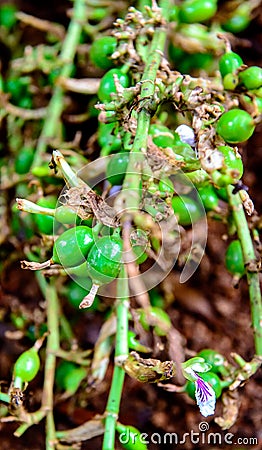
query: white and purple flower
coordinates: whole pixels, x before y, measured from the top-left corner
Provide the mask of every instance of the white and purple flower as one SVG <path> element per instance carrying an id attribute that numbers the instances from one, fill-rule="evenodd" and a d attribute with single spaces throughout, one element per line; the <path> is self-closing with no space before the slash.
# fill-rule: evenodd
<path id="1" fill-rule="evenodd" d="M 216 400 L 216 396 L 214 391 L 210 384 L 197 375 L 196 374 L 197 378 L 195 382 L 195 388 L 196 386 L 195 394 L 197 405 L 199 406 L 200 412 L 204 417 L 206 417 L 210 415 L 213 415 L 215 411 Z"/>
<path id="2" fill-rule="evenodd" d="M 182 370 L 185 378 L 195 383 L 195 394 L 197 405 L 199 406 L 200 412 L 204 417 L 214 414 L 215 410 L 216 400 L 216 396 L 214 391 L 212 387 L 209 383 L 205 381 L 199 376 L 197 372 L 205 372 L 210 370 L 210 365 L 206 363 L 204 359 L 199 357 L 194 357 L 182 364 Z"/>

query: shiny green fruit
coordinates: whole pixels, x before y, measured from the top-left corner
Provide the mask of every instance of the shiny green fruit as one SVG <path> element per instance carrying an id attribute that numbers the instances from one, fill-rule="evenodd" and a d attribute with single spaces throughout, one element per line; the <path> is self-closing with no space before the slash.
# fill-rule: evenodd
<path id="1" fill-rule="evenodd" d="M 224 364 L 226 360 L 224 356 L 216 351 L 212 349 L 202 349 L 196 356 L 204 358 L 207 363 L 211 365 L 211 369 L 213 373 L 219 373 L 221 368 L 222 368 L 223 371 Z"/>
<path id="2" fill-rule="evenodd" d="M 229 171 L 238 171 L 238 176 L 233 179 L 232 177 L 232 182 L 233 182 L 242 177 L 244 170 L 242 159 L 241 157 L 237 155 L 235 150 L 232 148 L 228 146 L 219 146 L 218 149 L 223 155 L 224 159 L 224 170 L 228 172 Z"/>
<path id="3" fill-rule="evenodd" d="M 14 4 L 6 2 L 0 6 L 0 25 L 3 26 L 9 30 L 10 29 L 16 24 L 17 20 L 16 16 L 17 8 Z"/>
<path id="4" fill-rule="evenodd" d="M 231 16 L 226 22 L 222 23 L 222 27 L 223 29 L 232 33 L 238 33 L 244 30 L 249 26 L 251 19 L 250 9 L 250 5 L 249 2 L 245 1 L 237 7 L 233 12 Z"/>
<path id="5" fill-rule="evenodd" d="M 98 142 L 100 146 L 102 149 L 107 148 L 109 149 L 107 153 L 111 153 L 120 151 L 122 146 L 122 142 L 119 134 L 115 134 L 115 123 L 110 123 L 106 124 L 102 123 L 99 123 L 98 130 Z"/>
<path id="6" fill-rule="evenodd" d="M 33 346 L 32 348 L 22 353 L 19 357 L 15 363 L 13 372 L 14 376 L 14 377 L 18 377 L 24 382 L 28 382 L 34 379 L 40 368 L 40 361 L 39 356 L 37 351 Z"/>
<path id="7" fill-rule="evenodd" d="M 74 210 L 71 209 L 71 208 L 64 205 L 57 207 L 55 213 L 55 218 L 59 223 L 66 224 L 78 224 L 80 220 L 80 219 Z"/>
<path id="8" fill-rule="evenodd" d="M 93 233 L 92 229 L 86 226 L 77 226 L 67 230 L 60 235 L 56 240 L 54 244 L 53 251 L 52 262 L 63 265 L 65 267 L 74 267 L 79 265 L 84 262 L 89 251 L 94 243 Z"/>
<path id="9" fill-rule="evenodd" d="M 262 68 L 257 66 L 252 66 L 239 73 L 239 79 L 244 85 L 247 89 L 259 89 L 262 85 Z"/>
<path id="10" fill-rule="evenodd" d="M 123 243 L 122 239 L 116 236 L 104 236 L 104 237 L 97 239 L 93 245 L 88 255 L 87 264 L 88 269 L 88 273 L 94 283 L 100 285 L 108 283 L 117 277 L 119 273 L 121 265 L 122 251 L 123 247 Z"/>
<path id="11" fill-rule="evenodd" d="M 217 133 L 227 142 L 236 144 L 248 140 L 252 135 L 254 131 L 255 127 L 252 117 L 246 111 L 242 110 L 236 108 L 228 111 L 222 114 L 217 123 Z"/>
<path id="12" fill-rule="evenodd" d="M 218 207 L 219 201 L 219 199 L 213 186 L 209 185 L 207 186 L 198 188 L 198 192 L 202 201 L 206 211 L 210 211 L 214 210 Z"/>
<path id="13" fill-rule="evenodd" d="M 54 231 L 54 217 L 52 216 L 40 214 L 34 214 L 33 218 L 36 224 L 37 228 L 38 231 L 43 234 L 52 235 Z M 48 208 L 55 208 L 57 203 L 57 197 L 51 195 L 49 196 L 43 197 L 39 199 L 36 203 L 40 206 Z"/>
<path id="14" fill-rule="evenodd" d="M 120 152 L 114 155 L 113 155 L 108 164 L 106 171 L 106 177 L 110 184 L 113 185 L 121 185 L 125 175 L 129 160 L 129 152 Z"/>
<path id="15" fill-rule="evenodd" d="M 149 331 L 151 325 L 153 326 L 155 333 L 159 336 L 166 336 L 171 327 L 171 321 L 169 316 L 161 307 L 152 306 L 146 310 L 144 309 L 140 311 L 140 315 L 139 320 L 141 324 L 146 331 Z"/>
<path id="16" fill-rule="evenodd" d="M 228 74 L 234 74 L 239 67 L 243 64 L 243 60 L 242 59 L 237 53 L 233 52 L 228 52 L 226 53 L 220 57 L 219 62 L 219 69 L 222 77 L 224 77 Z"/>
<path id="17" fill-rule="evenodd" d="M 60 389 L 73 394 L 78 388 L 81 382 L 86 376 L 86 369 L 83 367 L 81 367 L 74 363 L 70 361 L 62 361 L 58 366 L 56 370 L 55 376 L 55 380 L 56 384 Z"/>
<path id="18" fill-rule="evenodd" d="M 222 391 L 221 381 L 217 374 L 213 372 L 202 372 L 200 378 L 209 383 L 214 390 L 216 395 L 216 398 L 220 398 Z M 191 398 L 195 400 L 195 383 L 191 381 L 187 381 L 186 386 L 186 391 Z"/>
<path id="19" fill-rule="evenodd" d="M 173 183 L 171 179 L 167 177 L 162 177 L 160 181 L 159 182 L 159 191 L 163 193 L 170 194 L 168 195 L 173 195 L 175 190 Z"/>
<path id="20" fill-rule="evenodd" d="M 101 102 L 106 103 L 111 101 L 112 99 L 111 95 L 112 93 L 116 93 L 116 87 L 114 79 L 114 75 L 117 76 L 119 82 L 121 86 L 125 88 L 129 87 L 130 83 L 130 80 L 128 75 L 122 72 L 120 68 L 113 68 L 106 72 L 106 74 L 102 77 L 98 91 L 98 97 Z"/>
<path id="21" fill-rule="evenodd" d="M 21 174 L 27 174 L 29 171 L 33 161 L 34 157 L 34 149 L 31 147 L 25 146 L 20 149 L 15 159 L 15 169 L 16 173 Z"/>
<path id="22" fill-rule="evenodd" d="M 116 49 L 117 45 L 117 39 L 112 36 L 104 36 L 97 39 L 91 44 L 90 51 L 89 55 L 91 60 L 94 65 L 102 69 L 109 69 L 114 66 L 114 61 L 110 58 Z"/>
<path id="23" fill-rule="evenodd" d="M 174 136 L 171 130 L 165 126 L 160 124 L 152 124 L 149 129 L 149 133 L 152 137 L 153 142 L 158 146 L 164 148 L 173 146 L 175 142 Z"/>
<path id="24" fill-rule="evenodd" d="M 227 269 L 230 273 L 234 275 L 243 276 L 245 272 L 245 267 L 243 254 L 241 244 L 239 240 L 233 240 L 229 245 L 226 251 L 225 258 L 225 265 Z"/>
<path id="25" fill-rule="evenodd" d="M 217 8 L 217 1 L 213 0 L 186 0 L 181 2 L 179 14 L 179 18 L 181 22 L 185 23 L 189 23 L 204 22 L 210 19 L 215 15 Z"/>
<path id="26" fill-rule="evenodd" d="M 201 218 L 203 212 L 201 210 L 201 205 L 191 198 L 185 195 L 180 195 L 182 196 L 177 196 L 173 197 L 172 201 L 172 205 L 174 212 L 178 217 L 178 223 L 183 226 L 191 225 Z"/>

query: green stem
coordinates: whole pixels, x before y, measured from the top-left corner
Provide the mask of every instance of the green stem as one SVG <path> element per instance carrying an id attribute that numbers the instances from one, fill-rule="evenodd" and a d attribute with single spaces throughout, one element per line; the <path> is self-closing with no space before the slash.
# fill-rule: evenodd
<path id="1" fill-rule="evenodd" d="M 53 159 L 55 164 L 59 167 L 66 182 L 69 187 L 81 187 L 83 186 L 87 188 L 89 186 L 80 178 L 79 178 L 75 171 L 72 169 L 65 159 L 61 152 L 57 150 L 53 150 Z"/>
<path id="2" fill-rule="evenodd" d="M 116 307 L 117 327 L 116 338 L 116 342 L 115 357 L 124 357 L 128 356 L 129 351 L 128 346 L 128 319 L 129 301 L 129 297 L 128 280 L 126 271 L 124 265 L 121 270 L 119 278 L 117 282 L 117 298 L 118 298 Z"/>
<path id="3" fill-rule="evenodd" d="M 231 207 L 234 220 L 237 230 L 238 237 L 241 243 L 245 265 L 247 269 L 246 275 L 249 288 L 250 303 L 253 329 L 254 335 L 255 351 L 257 355 L 262 356 L 262 303 L 259 276 L 258 272 L 249 270 L 249 267 L 256 264 L 256 258 L 252 241 L 248 225 L 242 203 L 239 194 L 232 194 L 232 186 L 227 189 L 229 201 Z"/>
<path id="4" fill-rule="evenodd" d="M 45 296 L 47 304 L 47 324 L 49 333 L 47 339 L 46 356 L 43 391 L 42 398 L 42 408 L 47 410 L 46 427 L 46 450 L 53 450 L 55 446 L 56 435 L 53 414 L 53 390 L 55 373 L 56 359 L 56 353 L 59 349 L 59 304 L 56 289 L 53 283 L 46 283 L 46 289 Z"/>
<path id="5" fill-rule="evenodd" d="M 10 400 L 10 398 L 8 394 L 0 392 L 0 401 L 4 402 L 9 404 Z"/>
<path id="6" fill-rule="evenodd" d="M 30 414 L 29 418 L 30 418 L 29 422 L 23 423 L 18 427 L 14 433 L 14 436 L 19 437 L 20 437 L 27 431 L 29 427 L 40 422 L 46 415 L 46 412 L 44 411 L 40 408 L 37 412 L 33 413 Z"/>
<path id="7" fill-rule="evenodd" d="M 33 214 L 38 214 L 55 216 L 56 210 L 55 208 L 50 208 L 44 207 L 37 205 L 37 204 L 25 199 L 17 198 L 16 200 L 18 209 L 22 211 L 27 212 Z"/>
<path id="8" fill-rule="evenodd" d="M 155 29 L 154 35 L 150 47 L 146 66 L 141 81 L 142 85 L 140 99 L 140 106 L 141 108 L 137 115 L 137 127 L 136 134 L 131 152 L 126 174 L 123 185 L 123 191 L 128 190 L 128 194 L 126 199 L 126 206 L 127 210 L 137 210 L 139 206 L 140 194 L 141 166 L 144 159 L 143 152 L 146 153 L 147 145 L 148 133 L 151 119 L 150 102 L 154 103 L 155 83 L 165 45 L 167 34 L 167 30 L 163 26 Z M 168 12 L 170 5 L 169 0 L 163 0 L 159 2 L 162 9 L 162 15 L 164 19 L 168 19 Z"/>
<path id="9" fill-rule="evenodd" d="M 128 313 L 129 303 L 128 280 L 124 265 L 123 265 L 117 284 L 117 299 L 118 297 L 116 308 L 117 324 L 115 357 L 119 359 L 125 359 L 128 355 Z M 105 424 L 105 430 L 102 450 L 114 450 L 115 446 L 115 429 L 119 411 L 125 373 L 121 366 L 115 365 L 113 375 L 112 381 L 105 414 L 106 415 Z"/>
<path id="10" fill-rule="evenodd" d="M 245 364 L 246 366 L 246 361 L 239 355 L 236 353 L 232 354 L 234 355 L 231 354 L 231 355 L 234 359 L 236 363 L 241 367 L 239 368 L 244 368 Z"/>
<path id="11" fill-rule="evenodd" d="M 185 175 L 184 176 L 190 180 L 194 185 L 200 185 L 204 183 L 205 181 L 209 180 L 209 177 L 207 173 L 203 169 L 199 169 L 194 171 L 185 173 Z"/>
<path id="12" fill-rule="evenodd" d="M 56 434 L 53 413 L 53 391 L 56 360 L 56 355 L 59 349 L 59 305 L 55 287 L 52 283 L 47 283 L 41 272 L 37 272 L 36 275 L 40 288 L 44 295 L 47 305 L 47 324 L 49 333 L 47 337 L 46 355 L 44 379 L 41 408 L 34 413 L 28 414 L 28 421 L 20 426 L 15 432 L 15 436 L 19 437 L 32 425 L 40 422 L 46 416 L 46 450 L 55 450 Z"/>
<path id="13" fill-rule="evenodd" d="M 80 39 L 82 28 L 85 22 L 86 12 L 86 7 L 85 0 L 75 0 L 71 21 L 68 28 L 68 31 L 63 43 L 61 53 L 59 59 L 62 66 L 60 75 L 66 78 L 70 76 L 74 59 Z M 48 106 L 46 117 L 41 134 L 39 138 L 34 158 L 33 167 L 41 165 L 42 160 L 42 156 L 46 151 L 48 143 L 48 139 L 55 136 L 59 121 L 64 105 L 64 90 L 61 86 L 57 85 L 54 89 L 52 97 Z"/>
<path id="14" fill-rule="evenodd" d="M 60 313 L 60 318 L 61 334 L 63 333 L 64 338 L 71 344 L 74 339 L 74 334 L 72 329 L 70 323 L 65 316 L 65 315 Z"/>

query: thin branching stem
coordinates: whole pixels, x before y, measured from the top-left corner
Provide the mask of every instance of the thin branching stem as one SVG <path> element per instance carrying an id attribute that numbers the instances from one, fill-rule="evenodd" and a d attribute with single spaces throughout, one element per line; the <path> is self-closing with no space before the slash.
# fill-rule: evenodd
<path id="1" fill-rule="evenodd" d="M 139 188 L 141 177 L 141 166 L 144 158 L 143 153 L 146 152 L 148 134 L 154 100 L 155 87 L 155 83 L 165 45 L 167 34 L 167 29 L 163 25 L 156 28 L 148 54 L 148 60 L 141 80 L 142 84 L 140 99 L 140 110 L 137 115 L 137 128 L 133 146 L 131 150 L 130 157 L 123 185 L 123 191 L 129 192 L 125 199 L 125 205 L 128 212 L 138 210 L 140 201 Z M 119 366 L 115 365 L 111 387 L 106 410 L 105 431 L 103 445 L 103 450 L 114 450 L 115 436 L 115 427 L 118 416 L 122 390 L 125 374 L 123 369 Z M 127 291 L 128 280 L 126 274 L 122 273 L 118 281 L 118 284 L 121 301 L 119 300 L 117 306 L 117 323 L 116 346 L 116 359 L 128 355 L 127 337 L 128 315 L 127 317 L 128 308 L 126 307 L 128 295 L 123 296 L 123 292 Z M 162 11 L 163 21 L 167 17 L 169 4 L 169 1 L 163 0 L 160 4 Z"/>
<path id="2" fill-rule="evenodd" d="M 129 298 L 128 280 L 125 268 L 123 265 L 117 283 L 117 299 L 116 310 L 117 322 L 116 341 L 115 358 L 119 360 L 127 358 L 128 352 L 128 320 Z M 115 428 L 118 417 L 119 410 L 123 386 L 125 373 L 121 366 L 115 365 L 113 375 L 109 396 L 105 413 L 106 417 L 105 422 L 105 431 L 102 450 L 114 450 L 115 446 Z"/>
<path id="3" fill-rule="evenodd" d="M 133 146 L 131 150 L 130 157 L 123 185 L 123 191 L 127 190 L 128 194 L 125 200 L 127 210 L 132 211 L 137 210 L 139 205 L 140 195 L 141 166 L 144 158 L 143 154 L 146 152 L 148 135 L 153 105 L 154 103 L 155 83 L 162 56 L 164 49 L 167 36 L 167 28 L 163 25 L 156 28 L 154 34 L 149 50 L 147 63 L 141 80 L 142 86 L 141 90 L 139 111 L 137 114 L 137 128 Z M 168 0 L 161 0 L 160 5 L 162 12 L 163 20 L 167 18 L 168 10 L 170 5 Z"/>
<path id="4" fill-rule="evenodd" d="M 227 189 L 229 198 L 229 202 L 231 207 L 234 220 L 237 230 L 238 237 L 241 243 L 246 271 L 247 280 L 249 288 L 250 304 L 251 310 L 252 324 L 254 335 L 255 351 L 257 355 L 262 356 L 262 305 L 260 285 L 258 272 L 251 269 L 256 265 L 256 258 L 252 240 L 243 206 L 239 194 L 232 194 L 232 189 L 231 187 Z"/>
<path id="5" fill-rule="evenodd" d="M 47 304 L 47 324 L 49 333 L 47 339 L 46 356 L 44 376 L 44 382 L 42 400 L 42 408 L 47 410 L 46 425 L 46 450 L 53 450 L 55 447 L 56 434 L 55 433 L 55 427 L 53 415 L 53 391 L 56 362 L 56 353 L 59 348 L 59 303 L 54 283 L 51 282 L 50 284 L 46 283 L 46 296 L 45 296 Z"/>
<path id="6" fill-rule="evenodd" d="M 47 307 L 47 318 L 48 332 L 46 350 L 46 354 L 44 374 L 44 381 L 41 408 L 34 413 L 28 414 L 27 423 L 21 424 L 19 428 L 16 430 L 15 435 L 19 437 L 32 425 L 40 422 L 46 416 L 46 450 L 54 450 L 56 441 L 56 436 L 53 412 L 53 392 L 55 372 L 56 362 L 56 355 L 59 349 L 59 304 L 55 286 L 53 282 L 48 283 L 45 279 L 41 272 L 37 272 L 36 275 L 38 282 L 46 301 Z"/>
<path id="7" fill-rule="evenodd" d="M 66 36 L 63 43 L 61 52 L 59 59 L 62 66 L 60 74 L 63 78 L 68 78 L 71 74 L 74 59 L 80 39 L 83 25 L 84 25 L 87 14 L 87 8 L 85 0 L 75 0 L 74 5 L 71 22 L 70 22 Z M 53 94 L 49 103 L 46 116 L 40 137 L 39 138 L 34 159 L 33 166 L 37 166 L 41 164 L 43 155 L 46 151 L 48 143 L 48 139 L 54 137 L 56 134 L 61 114 L 64 107 L 64 90 L 60 85 L 56 85 L 54 89 Z"/>

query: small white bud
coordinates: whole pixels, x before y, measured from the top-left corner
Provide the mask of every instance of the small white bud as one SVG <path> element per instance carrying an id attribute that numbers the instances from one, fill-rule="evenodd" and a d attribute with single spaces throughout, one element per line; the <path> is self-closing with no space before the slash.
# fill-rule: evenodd
<path id="1" fill-rule="evenodd" d="M 179 126 L 178 126 L 175 131 L 179 136 L 181 141 L 188 144 L 193 147 L 194 147 L 196 143 L 195 140 L 195 135 L 193 129 L 187 125 L 183 124 Z"/>

